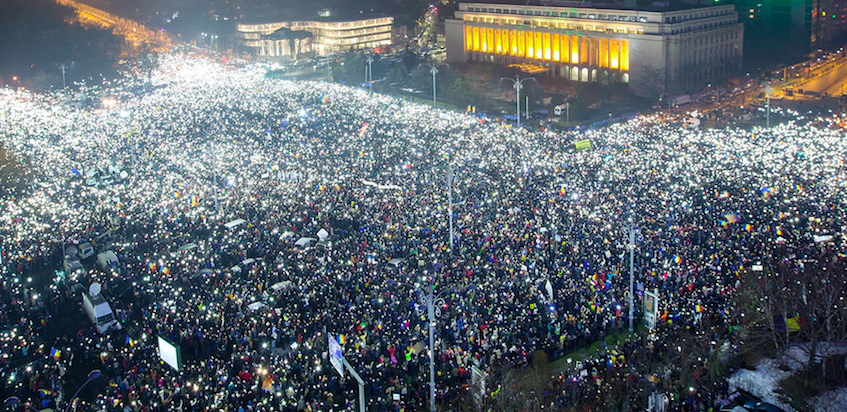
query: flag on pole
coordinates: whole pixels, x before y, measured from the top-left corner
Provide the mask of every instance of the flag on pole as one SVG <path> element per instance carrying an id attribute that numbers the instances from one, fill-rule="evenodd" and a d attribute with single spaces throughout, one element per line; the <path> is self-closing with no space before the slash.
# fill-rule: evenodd
<path id="1" fill-rule="evenodd" d="M 61 351 L 55 348 L 56 347 L 51 347 L 51 351 L 50 356 L 53 358 L 58 360 L 61 356 Z"/>

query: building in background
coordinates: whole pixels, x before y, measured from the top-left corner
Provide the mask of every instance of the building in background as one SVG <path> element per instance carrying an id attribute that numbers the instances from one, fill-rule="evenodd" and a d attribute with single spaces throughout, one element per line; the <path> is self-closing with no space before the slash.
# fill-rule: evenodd
<path id="1" fill-rule="evenodd" d="M 238 39 L 248 52 L 260 59 L 293 59 L 327 55 L 354 50 L 371 49 L 391 45 L 393 18 L 384 16 L 350 19 L 335 18 L 325 13 L 322 17 L 311 20 L 299 20 L 270 23 L 241 23 L 236 26 Z"/>
<path id="2" fill-rule="evenodd" d="M 800 58 L 818 49 L 843 44 L 847 35 L 847 0 L 737 0 L 737 8 L 741 21 L 745 23 L 749 35 L 747 41 L 748 49 L 752 52 L 751 57 L 766 64 L 774 63 L 779 60 Z"/>
<path id="3" fill-rule="evenodd" d="M 484 3 L 461 3 L 453 19 L 446 19 L 447 60 L 455 62 L 480 61 L 506 65 L 516 64 L 538 66 L 551 75 L 581 82 L 629 83 L 634 90 L 643 94 L 653 94 L 668 89 L 683 89 L 690 85 L 721 78 L 739 68 L 743 49 L 744 27 L 738 20 L 734 5 L 707 6 L 655 4 L 651 10 L 637 10 L 620 4 L 613 8 L 602 5 L 592 7 L 591 1 L 577 2 L 558 2 L 549 6 Z"/>

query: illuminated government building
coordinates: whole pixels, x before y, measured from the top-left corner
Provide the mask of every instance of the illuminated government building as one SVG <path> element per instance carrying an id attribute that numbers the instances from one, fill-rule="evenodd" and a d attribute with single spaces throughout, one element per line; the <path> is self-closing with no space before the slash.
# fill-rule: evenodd
<path id="1" fill-rule="evenodd" d="M 577 2 L 547 1 L 555 5 L 520 5 L 500 3 L 460 3 L 454 19 L 446 19 L 447 59 L 454 62 L 481 61 L 505 65 L 519 64 L 537 66 L 553 76 L 584 82 L 629 83 L 634 90 L 661 89 L 680 89 L 689 84 L 717 79 L 740 67 L 743 43 L 743 24 L 739 22 L 733 5 L 701 6 L 654 3 L 650 10 L 637 10 L 618 3 L 614 5 L 592 5 L 591 1 Z"/>
<path id="2" fill-rule="evenodd" d="M 327 14 L 327 18 L 266 23 L 244 24 L 236 24 L 237 35 L 244 47 L 258 58 L 298 58 L 304 56 L 319 56 L 354 50 L 369 49 L 390 45 L 392 41 L 392 32 L 393 18 L 384 16 L 352 19 L 343 19 L 331 18 Z"/>

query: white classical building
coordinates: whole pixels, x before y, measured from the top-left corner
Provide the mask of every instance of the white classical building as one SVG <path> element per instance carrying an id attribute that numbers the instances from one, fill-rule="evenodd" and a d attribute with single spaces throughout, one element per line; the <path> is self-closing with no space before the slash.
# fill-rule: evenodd
<path id="1" fill-rule="evenodd" d="M 743 50 L 743 24 L 739 23 L 734 5 L 700 6 L 672 6 L 667 3 L 654 3 L 650 10 L 629 9 L 620 4 L 592 6 L 591 1 L 577 2 L 549 1 L 557 5 L 522 5 L 502 3 L 461 3 L 453 19 L 446 19 L 447 60 L 455 62 L 482 61 L 505 65 L 526 64 L 543 67 L 550 75 L 583 82 L 628 83 L 637 91 L 655 92 L 655 88 L 677 89 L 694 82 L 720 78 L 739 66 Z"/>
<path id="2" fill-rule="evenodd" d="M 350 50 L 369 49 L 391 45 L 392 39 L 393 17 L 378 16 L 353 19 L 324 18 L 309 20 L 285 21 L 281 22 L 236 24 L 237 35 L 243 45 L 249 49 L 259 58 L 292 57 L 305 54 L 321 56 Z M 305 32 L 310 33 L 311 37 L 302 37 Z"/>

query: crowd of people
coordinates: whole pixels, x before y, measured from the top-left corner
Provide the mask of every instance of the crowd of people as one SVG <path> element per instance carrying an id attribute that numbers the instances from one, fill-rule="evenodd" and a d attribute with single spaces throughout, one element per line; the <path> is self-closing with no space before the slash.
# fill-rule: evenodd
<path id="1" fill-rule="evenodd" d="M 428 106 L 327 82 L 296 82 L 267 79 L 258 65 L 230 66 L 176 52 L 161 58 L 149 91 L 139 85 L 148 79 L 130 76 L 98 91 L 116 103 L 89 109 L 69 108 L 53 97 L 0 89 L 0 146 L 31 163 L 33 181 L 0 199 L 0 307 L 2 392 L 40 406 L 100 410 L 353 411 L 356 382 L 341 378 L 329 363 L 328 339 L 338 340 L 349 363 L 364 378 L 368 411 L 418 411 L 428 409 L 430 351 L 425 300 L 432 289 L 436 314 L 433 349 L 438 403 L 444 409 L 467 407 L 476 372 L 496 376 L 498 370 L 527 367 L 539 351 L 554 360 L 628 325 L 629 261 L 625 230 L 632 221 L 639 232 L 635 263 L 639 309 L 644 290 L 660 290 L 659 326 L 736 321 L 732 298 L 740 270 L 758 262 L 776 246 L 807 250 L 824 246 L 844 251 L 847 141 L 837 119 L 784 113 L 790 120 L 771 129 L 686 130 L 673 118 L 650 114 L 597 130 L 566 132 L 520 129 L 481 117 L 436 110 Z M 573 392 L 596 403 L 596 393 L 586 388 L 610 361 L 626 375 L 634 353 L 659 352 L 659 346 L 638 337 L 608 356 L 557 376 L 555 401 L 560 408 L 577 404 Z M 81 315 L 75 284 L 101 283 L 124 328 L 101 336 L 87 323 L 57 335 L 58 323 Z M 67 246 L 94 240 L 97 251 L 112 250 L 119 256 L 118 266 L 103 271 L 84 259 L 85 272 L 59 274 Z M 725 393 L 691 393 L 671 399 L 680 410 L 707 410 Z M 159 359 L 157 335 L 179 345 L 184 362 L 178 371 Z M 92 367 L 101 370 L 105 386 L 75 401 L 70 397 Z M 501 390 L 489 384 L 483 397 L 497 397 Z M 589 139 L 590 150 L 576 150 L 575 142 Z M 649 375 L 659 380 L 682 369 Z"/>

